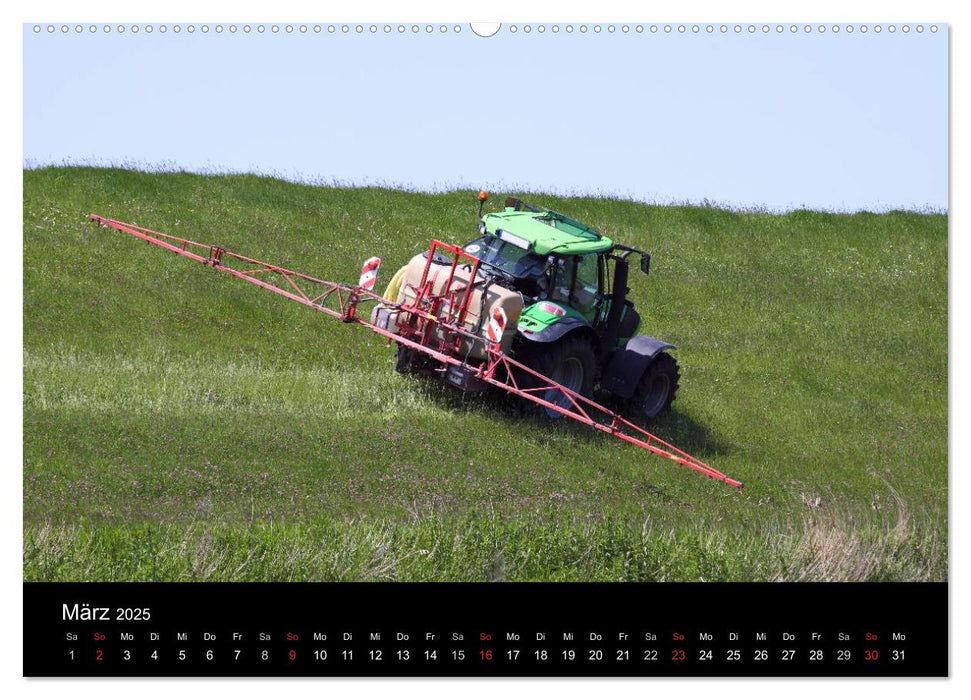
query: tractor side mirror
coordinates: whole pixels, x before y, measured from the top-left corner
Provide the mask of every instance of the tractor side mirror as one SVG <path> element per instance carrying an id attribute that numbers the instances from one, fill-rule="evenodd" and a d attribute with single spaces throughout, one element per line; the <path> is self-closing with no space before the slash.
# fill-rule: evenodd
<path id="1" fill-rule="evenodd" d="M 650 266 L 650 262 L 651 258 L 649 253 L 644 252 L 641 256 L 640 266 L 641 270 L 645 275 L 649 274 Z"/>

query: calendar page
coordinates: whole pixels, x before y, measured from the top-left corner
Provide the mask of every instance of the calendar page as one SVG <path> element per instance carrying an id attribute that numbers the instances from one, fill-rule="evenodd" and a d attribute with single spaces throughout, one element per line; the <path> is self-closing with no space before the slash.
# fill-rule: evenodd
<path id="1" fill-rule="evenodd" d="M 51 18 L 23 24 L 23 568 L 25 676 L 941 677 L 948 668 L 949 24 L 929 21 L 497 21 L 272 21 L 268 21 L 140 22 Z"/>

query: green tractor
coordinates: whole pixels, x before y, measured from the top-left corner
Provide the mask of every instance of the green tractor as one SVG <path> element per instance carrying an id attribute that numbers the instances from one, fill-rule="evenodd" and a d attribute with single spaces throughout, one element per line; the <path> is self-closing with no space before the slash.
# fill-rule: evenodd
<path id="1" fill-rule="evenodd" d="M 595 389 L 628 401 L 630 415 L 651 420 L 673 403 L 680 379 L 677 361 L 667 352 L 675 346 L 647 335 L 636 335 L 642 321 L 628 295 L 629 256 L 639 254 L 641 272 L 649 274 L 650 256 L 646 251 L 619 244 L 581 223 L 556 212 L 534 206 L 515 198 L 508 198 L 503 212 L 485 214 L 478 225 L 479 237 L 464 246 L 464 251 L 479 258 L 487 270 L 500 274 L 505 285 L 520 293 L 525 301 L 511 346 L 512 357 L 583 396 L 591 396 Z M 567 399 L 558 391 L 548 401 L 565 406 Z M 547 408 L 551 418 L 561 414 Z"/>
<path id="2" fill-rule="evenodd" d="M 489 195 L 479 194 L 479 236 L 462 247 L 465 254 L 480 260 L 476 279 L 470 286 L 473 291 L 466 329 L 479 335 L 493 308 L 501 307 L 508 321 L 501 343 L 503 351 L 517 361 L 577 393 L 590 398 L 596 389 L 625 401 L 631 418 L 652 419 L 672 404 L 680 381 L 677 361 L 667 351 L 675 346 L 646 335 L 637 335 L 642 320 L 628 297 L 629 256 L 640 255 L 640 270 L 647 275 L 651 256 L 645 251 L 616 243 L 587 226 L 557 212 L 536 207 L 513 197 L 506 200 L 504 211 L 482 215 L 482 207 Z M 434 257 L 429 265 L 428 252 L 415 256 L 394 278 L 383 296 L 399 302 L 412 302 L 427 273 L 435 280 L 436 268 L 443 270 L 438 279 L 445 279 L 450 259 Z M 479 389 L 469 375 L 455 368 L 439 368 L 447 382 L 467 392 Z M 402 372 L 414 371 L 418 358 L 405 348 L 399 346 L 397 367 Z M 552 388 L 542 398 L 563 408 L 571 405 L 568 396 Z M 483 347 L 473 344 L 464 350 L 466 356 L 482 357 Z M 553 408 L 543 408 L 551 418 L 561 417 Z M 389 329 L 396 322 L 393 317 L 382 324 Z M 519 383 L 529 385 L 533 377 L 525 376 Z"/>

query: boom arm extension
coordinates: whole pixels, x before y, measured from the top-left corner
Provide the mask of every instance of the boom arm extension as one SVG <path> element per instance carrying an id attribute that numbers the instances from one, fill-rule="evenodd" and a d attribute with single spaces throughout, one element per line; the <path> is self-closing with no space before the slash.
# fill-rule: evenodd
<path id="1" fill-rule="evenodd" d="M 504 354 L 498 346 L 420 308 L 396 303 L 359 286 L 327 281 L 231 252 L 214 245 L 205 245 L 91 213 L 89 218 L 104 227 L 112 228 L 278 294 L 346 322 L 359 324 L 378 334 L 428 356 L 441 363 L 474 371 L 476 378 L 634 445 L 742 490 L 742 484 L 668 443 L 603 406 L 565 387 Z M 360 301 L 372 301 L 420 317 L 422 322 L 434 324 L 452 334 L 485 344 L 486 360 L 477 366 L 468 365 L 466 360 L 445 352 L 445 348 L 424 345 L 414 339 L 377 326 L 356 315 L 356 307 Z M 557 390 L 570 399 L 568 407 L 552 403 L 543 398 L 550 390 Z M 435 241 L 432 247 L 454 251 L 460 249 Z M 533 378 L 528 387 L 516 380 L 527 375 Z"/>

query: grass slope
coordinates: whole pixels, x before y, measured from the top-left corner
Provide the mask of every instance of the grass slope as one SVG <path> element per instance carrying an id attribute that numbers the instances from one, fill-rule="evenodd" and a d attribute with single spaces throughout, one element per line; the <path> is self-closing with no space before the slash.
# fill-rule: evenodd
<path id="1" fill-rule="evenodd" d="M 631 286 L 648 333 L 677 344 L 683 379 L 675 408 L 653 431 L 746 484 L 744 494 L 590 430 L 520 415 L 496 398 L 474 399 L 392 372 L 392 352 L 376 337 L 112 231 L 97 230 L 85 221 L 91 211 L 250 255 L 333 280 L 356 280 L 361 260 L 380 254 L 385 278 L 435 237 L 460 244 L 474 235 L 474 193 L 421 194 L 375 189 L 316 188 L 251 176 L 206 176 L 79 168 L 24 171 L 24 580 L 944 580 L 947 566 L 947 218 L 904 212 L 845 215 L 800 211 L 777 215 L 584 198 L 534 198 L 653 254 L 652 275 L 632 275 Z"/>

